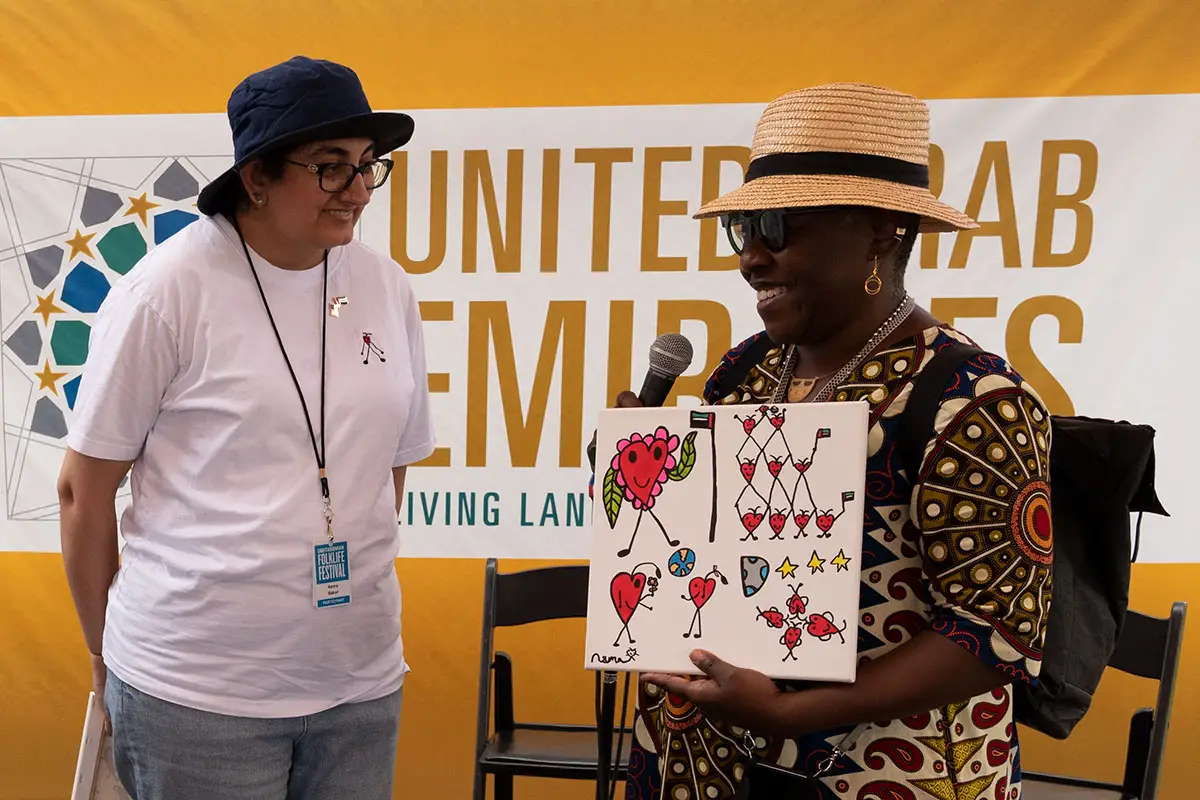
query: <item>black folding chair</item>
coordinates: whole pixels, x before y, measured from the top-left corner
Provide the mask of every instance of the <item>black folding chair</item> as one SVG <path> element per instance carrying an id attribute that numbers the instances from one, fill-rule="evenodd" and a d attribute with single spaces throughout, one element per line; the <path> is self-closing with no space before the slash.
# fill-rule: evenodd
<path id="1" fill-rule="evenodd" d="M 1175 602 L 1168 618 L 1157 618 L 1129 610 L 1109 666 L 1124 672 L 1160 681 L 1155 708 L 1142 708 L 1132 716 L 1123 781 L 1119 784 L 1030 771 L 1023 773 L 1022 800 L 1082 800 L 1086 799 L 1157 800 L 1159 784 L 1182 643 L 1187 603 Z"/>
<path id="2" fill-rule="evenodd" d="M 503 574 L 498 573 L 496 559 L 488 559 L 486 566 L 478 704 L 474 800 L 485 800 L 487 776 L 492 774 L 495 800 L 512 800 L 514 776 L 586 780 L 596 780 L 601 771 L 598 765 L 601 742 L 610 742 L 607 752 L 613 757 L 619 742 L 621 757 L 608 772 L 609 780 L 622 780 L 626 773 L 632 730 L 623 727 L 614 738 L 594 725 L 516 722 L 513 713 L 513 662 L 510 654 L 494 651 L 494 629 L 522 625 L 548 620 L 586 617 L 589 568 L 585 565 L 542 568 Z M 494 729 L 489 735 L 489 710 Z M 602 676 L 597 672 L 598 691 Z"/>

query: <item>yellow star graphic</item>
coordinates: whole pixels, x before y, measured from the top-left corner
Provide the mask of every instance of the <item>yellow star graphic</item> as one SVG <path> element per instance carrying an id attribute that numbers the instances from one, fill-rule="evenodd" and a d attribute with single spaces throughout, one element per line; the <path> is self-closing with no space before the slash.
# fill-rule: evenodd
<path id="1" fill-rule="evenodd" d="M 781 577 L 787 578 L 793 576 L 797 565 L 793 565 L 790 561 L 790 558 L 785 557 L 785 561 L 775 570 L 781 574 Z"/>
<path id="2" fill-rule="evenodd" d="M 55 313 L 65 313 L 65 309 L 57 306 L 54 301 L 55 290 L 52 290 L 47 297 L 38 296 L 38 303 L 33 313 L 43 315 L 44 326 L 48 326 L 49 316 Z"/>
<path id="3" fill-rule="evenodd" d="M 807 565 L 812 571 L 812 575 L 824 571 L 823 566 L 825 562 L 818 555 L 814 549 L 810 560 Z"/>
<path id="4" fill-rule="evenodd" d="M 33 374 L 40 380 L 39 390 L 49 389 L 58 396 L 57 381 L 66 376 L 67 372 L 53 372 L 51 369 L 47 360 L 42 371 Z"/>
<path id="5" fill-rule="evenodd" d="M 125 212 L 124 216 L 128 216 L 136 214 L 140 217 L 143 225 L 148 225 L 147 212 L 151 209 L 161 206 L 147 199 L 147 193 L 145 191 L 139 198 L 129 197 L 131 207 Z"/>
<path id="6" fill-rule="evenodd" d="M 851 559 L 846 556 L 843 549 L 839 549 L 839 553 L 830 562 L 837 567 L 837 571 L 848 571 Z"/>
<path id="7" fill-rule="evenodd" d="M 70 258 L 73 259 L 78 255 L 82 253 L 91 258 L 94 258 L 89 243 L 91 239 L 95 237 L 96 233 L 87 234 L 83 234 L 76 228 L 75 236 L 71 239 L 67 240 L 66 243 L 71 246 L 71 253 Z"/>

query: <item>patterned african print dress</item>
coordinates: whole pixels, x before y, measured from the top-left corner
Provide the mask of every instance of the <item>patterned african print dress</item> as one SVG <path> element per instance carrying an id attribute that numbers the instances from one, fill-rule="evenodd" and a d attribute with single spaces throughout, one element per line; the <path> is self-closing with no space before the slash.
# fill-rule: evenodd
<path id="1" fill-rule="evenodd" d="M 923 464 L 915 483 L 902 469 L 896 443 L 900 418 L 915 376 L 941 346 L 970 340 L 946 325 L 899 342 L 867 360 L 834 392 L 833 400 L 868 400 L 870 410 L 858 644 L 859 660 L 877 659 L 926 628 L 942 634 L 1016 681 L 1036 681 L 1051 593 L 1052 534 L 1050 527 L 1048 473 L 1050 426 L 1048 413 L 1031 388 L 998 356 L 984 354 L 967 361 L 947 385 Z M 1020 760 L 1009 685 L 993 692 L 905 719 L 872 723 L 822 779 L 823 800 L 978 800 L 1017 800 L 1020 796 Z M 723 800 L 734 797 L 747 756 L 743 730 L 709 719 L 687 702 L 642 684 L 625 800 Z M 775 346 L 747 370 L 746 355 L 763 352 L 763 333 L 730 350 L 707 384 L 705 401 L 710 404 L 756 404 L 769 401 L 779 382 L 781 350 Z M 781 741 L 754 740 L 756 757 L 812 774 L 850 728 Z"/>

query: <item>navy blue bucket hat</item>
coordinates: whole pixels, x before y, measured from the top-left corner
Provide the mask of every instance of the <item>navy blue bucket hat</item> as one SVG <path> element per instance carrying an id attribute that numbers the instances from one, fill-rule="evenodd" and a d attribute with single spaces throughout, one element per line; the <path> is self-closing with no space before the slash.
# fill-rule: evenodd
<path id="1" fill-rule="evenodd" d="M 320 140 L 342 138 L 368 138 L 374 141 L 376 156 L 382 156 L 406 144 L 412 136 L 414 121 L 404 113 L 373 112 L 357 75 L 350 68 L 332 62 L 297 56 L 249 76 L 232 91 L 227 108 L 234 146 L 234 166 L 207 185 L 200 194 L 197 205 L 202 213 L 211 216 L 223 207 L 225 194 L 235 190 L 240 181 L 238 170 L 251 160 L 267 152 Z"/>

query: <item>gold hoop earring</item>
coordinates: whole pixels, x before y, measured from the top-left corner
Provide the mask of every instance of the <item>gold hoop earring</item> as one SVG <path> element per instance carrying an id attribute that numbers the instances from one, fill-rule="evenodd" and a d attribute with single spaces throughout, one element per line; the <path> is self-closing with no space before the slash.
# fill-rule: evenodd
<path id="1" fill-rule="evenodd" d="M 878 271 L 878 256 L 874 258 L 873 270 L 871 274 L 864 283 L 864 289 L 867 294 L 873 296 L 879 294 L 883 287 L 883 283 Z"/>

